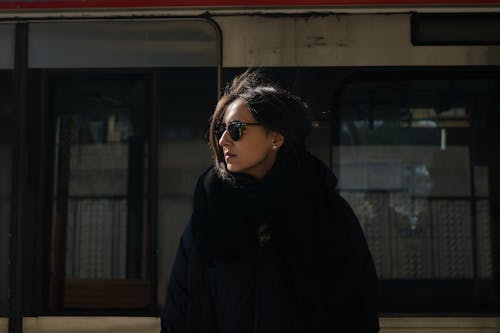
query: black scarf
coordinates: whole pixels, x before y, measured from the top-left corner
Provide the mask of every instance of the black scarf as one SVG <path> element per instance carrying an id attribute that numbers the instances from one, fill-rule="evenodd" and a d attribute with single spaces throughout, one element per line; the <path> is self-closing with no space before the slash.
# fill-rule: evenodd
<path id="1" fill-rule="evenodd" d="M 313 309 L 310 305 L 315 303 L 313 299 L 319 291 L 313 290 L 315 285 L 313 269 L 318 265 L 319 257 L 316 250 L 318 247 L 316 233 L 321 231 L 316 227 L 318 223 L 326 218 L 325 212 L 328 208 L 327 198 L 331 196 L 327 193 L 335 191 L 336 179 L 330 170 L 319 160 L 308 153 L 281 156 L 266 176 L 261 181 L 248 176 L 236 175 L 236 183 L 223 182 L 212 167 L 200 179 L 195 193 L 192 222 L 194 238 L 201 255 L 209 262 L 216 260 L 244 260 L 252 257 L 259 242 L 258 233 L 264 224 L 270 227 L 271 240 L 277 243 L 285 258 L 289 274 L 296 293 L 299 311 L 304 317 L 310 319 Z"/>

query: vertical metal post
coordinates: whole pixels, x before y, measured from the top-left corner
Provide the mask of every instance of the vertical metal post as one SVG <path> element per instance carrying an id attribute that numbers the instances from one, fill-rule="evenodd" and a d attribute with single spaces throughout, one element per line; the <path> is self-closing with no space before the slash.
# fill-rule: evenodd
<path id="1" fill-rule="evenodd" d="M 24 220 L 27 169 L 27 80 L 28 54 L 28 27 L 27 23 L 20 23 L 16 25 L 15 40 L 14 92 L 15 129 L 14 134 L 12 197 L 11 233 L 10 254 L 11 261 L 10 274 L 10 297 L 9 301 L 10 305 L 9 318 L 9 333 L 22 333 L 23 309 L 23 244 Z"/>
<path id="2" fill-rule="evenodd" d="M 148 220 L 150 232 L 148 236 L 149 242 L 149 264 L 145 267 L 150 267 L 150 278 L 151 283 L 150 302 L 153 315 L 158 315 L 157 306 L 156 307 L 158 297 L 157 292 L 158 256 L 157 258 L 158 242 L 157 208 L 158 192 L 157 182 L 158 180 L 158 138 L 160 102 L 160 73 L 156 69 L 152 74 L 152 85 L 151 94 L 152 106 L 150 112 L 149 122 L 146 128 L 150 129 L 150 134 L 148 146 L 148 200 Z"/>
<path id="3" fill-rule="evenodd" d="M 53 227 L 51 259 L 50 279 L 49 286 L 49 309 L 54 311 L 61 310 L 64 304 L 65 259 L 66 231 L 68 216 L 69 188 L 70 160 L 71 153 L 72 127 L 72 119 L 70 114 L 66 114 L 60 113 L 60 120 L 58 162 L 57 171 L 56 209 L 54 223 Z"/>

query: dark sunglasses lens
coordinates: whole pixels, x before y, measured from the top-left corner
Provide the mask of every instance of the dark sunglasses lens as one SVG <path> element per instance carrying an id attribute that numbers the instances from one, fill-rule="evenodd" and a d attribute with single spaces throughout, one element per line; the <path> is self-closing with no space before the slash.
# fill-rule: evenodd
<path id="1" fill-rule="evenodd" d="M 241 135 L 239 134 L 241 133 L 240 128 L 241 125 L 238 123 L 232 123 L 228 126 L 228 130 L 232 140 L 237 141 L 239 140 Z"/>

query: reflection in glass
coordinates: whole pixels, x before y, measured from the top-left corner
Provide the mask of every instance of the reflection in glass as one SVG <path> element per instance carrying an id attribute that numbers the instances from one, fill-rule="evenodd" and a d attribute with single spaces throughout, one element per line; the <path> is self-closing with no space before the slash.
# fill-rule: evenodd
<path id="1" fill-rule="evenodd" d="M 52 234 L 51 295 L 51 308 L 103 308 L 144 307 L 149 303 L 149 277 L 144 256 L 147 227 L 146 218 L 146 207 L 147 183 L 146 179 L 147 157 L 147 137 L 145 133 L 145 120 L 150 111 L 149 100 L 149 78 L 138 75 L 81 75 L 54 76 L 50 81 L 52 110 L 55 115 L 54 193 L 55 197 Z M 62 274 L 64 281 L 58 279 Z"/>
<path id="2" fill-rule="evenodd" d="M 493 105 L 498 104 L 496 86 L 491 80 L 431 80 L 383 81 L 356 82 L 346 87 L 340 100 L 340 145 L 334 148 L 334 169 L 338 170 L 340 189 L 359 217 L 371 249 L 380 279 L 456 279 L 493 278 L 491 222 L 489 212 L 489 185 L 488 164 L 495 165 L 496 161 L 487 160 L 487 145 L 480 149 L 471 138 L 471 131 L 486 132 L 486 128 L 498 128 L 498 117 L 486 122 L 494 110 Z"/>

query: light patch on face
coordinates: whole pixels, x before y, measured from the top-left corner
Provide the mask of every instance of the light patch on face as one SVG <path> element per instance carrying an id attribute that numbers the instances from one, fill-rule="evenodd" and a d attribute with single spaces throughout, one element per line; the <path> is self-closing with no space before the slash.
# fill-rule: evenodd
<path id="1" fill-rule="evenodd" d="M 262 126 L 248 126 L 243 129 L 242 137 L 237 141 L 232 140 L 227 130 L 218 141 L 223 150 L 226 166 L 229 172 L 234 173 L 244 173 L 260 179 L 265 176 L 274 164 L 276 160 L 277 150 L 272 148 L 276 145 L 276 135 Z M 252 123 L 257 122 L 248 107 L 242 99 L 237 99 L 228 106 L 225 113 L 223 121 L 226 126 L 233 121 L 238 121 Z"/>

